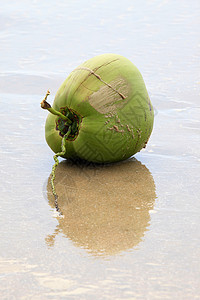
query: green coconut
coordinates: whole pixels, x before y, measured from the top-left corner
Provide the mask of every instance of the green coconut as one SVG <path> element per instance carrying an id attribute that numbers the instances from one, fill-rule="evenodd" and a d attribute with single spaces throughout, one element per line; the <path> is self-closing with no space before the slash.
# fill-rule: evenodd
<path id="1" fill-rule="evenodd" d="M 47 118 L 45 128 L 45 134 L 46 140 L 51 149 L 57 154 L 53 157 L 58 165 L 57 157 L 60 156 L 64 158 L 79 159 L 97 163 L 108 163 L 122 161 L 132 156 L 146 146 L 153 128 L 154 114 L 153 109 L 142 75 L 134 64 L 126 58 L 120 55 L 112 54 L 103 54 L 90 59 L 85 62 L 73 70 L 57 91 L 52 107 L 46 101 L 49 91 L 41 104 L 42 108 L 48 109 L 50 113 Z"/>

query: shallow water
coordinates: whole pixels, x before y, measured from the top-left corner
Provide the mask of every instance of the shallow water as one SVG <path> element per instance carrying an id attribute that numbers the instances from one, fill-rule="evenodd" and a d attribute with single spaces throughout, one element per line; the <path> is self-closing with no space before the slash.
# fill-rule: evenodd
<path id="1" fill-rule="evenodd" d="M 0 249 L 0 299 L 200 299 L 200 251 L 199 247 L 200 229 L 199 215 L 200 209 L 199 175 L 200 169 L 200 105 L 199 20 L 200 6 L 199 1 L 118 1 L 62 1 L 43 3 L 36 1 L 4 2 L 0 0 L 2 8 L 0 14 L 0 99 L 1 110 L 0 179 L 1 184 L 0 223 L 1 238 Z M 81 62 L 95 55 L 107 52 L 119 53 L 129 58 L 141 71 L 156 113 L 153 133 L 146 148 L 129 161 L 106 167 L 80 164 L 76 165 L 63 161 L 57 169 L 57 183 L 60 193 L 60 206 L 65 218 L 58 216 L 53 208 L 51 192 L 48 182 L 53 162 L 52 153 L 44 140 L 44 126 L 47 113 L 40 109 L 40 102 L 49 87 L 52 94 L 49 100 L 53 101 L 56 90 L 69 73 Z"/>

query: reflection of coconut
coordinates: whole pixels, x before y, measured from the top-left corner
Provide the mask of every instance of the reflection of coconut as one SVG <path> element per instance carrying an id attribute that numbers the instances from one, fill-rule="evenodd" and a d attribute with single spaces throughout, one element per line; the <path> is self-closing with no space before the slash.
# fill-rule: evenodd
<path id="1" fill-rule="evenodd" d="M 58 195 L 58 205 L 65 218 L 58 218 L 59 224 L 54 234 L 47 237 L 46 241 L 49 245 L 53 245 L 56 234 L 61 231 L 78 246 L 86 249 L 94 255 L 113 255 L 127 249 L 131 249 L 140 242 L 149 224 L 150 219 L 149 210 L 153 209 L 154 200 L 156 196 L 153 178 L 147 168 L 135 159 L 131 159 L 116 164 L 108 165 L 97 165 L 85 163 L 73 163 L 69 161 L 64 161 L 60 163 L 56 171 L 55 187 Z M 54 207 L 54 202 L 49 179 L 47 188 L 47 192 L 50 205 Z"/>

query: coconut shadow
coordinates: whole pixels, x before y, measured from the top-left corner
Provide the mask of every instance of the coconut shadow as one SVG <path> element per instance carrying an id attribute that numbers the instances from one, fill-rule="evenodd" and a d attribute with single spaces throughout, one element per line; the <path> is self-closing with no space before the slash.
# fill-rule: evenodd
<path id="1" fill-rule="evenodd" d="M 53 234 L 47 236 L 46 243 L 49 246 L 53 246 L 57 235 L 61 232 L 77 246 L 83 248 L 92 255 L 104 257 L 117 254 L 132 249 L 140 243 L 150 223 L 150 215 L 149 211 L 153 209 L 156 196 L 154 180 L 151 174 L 147 168 L 134 158 L 122 162 L 110 164 L 96 164 L 83 161 L 74 161 L 69 160 L 63 161 L 58 165 L 56 172 L 55 186 L 58 196 L 58 205 L 64 217 L 57 217 L 58 224 Z M 49 176 L 47 187 L 47 195 L 50 207 L 54 207 L 54 198 L 52 194 Z"/>

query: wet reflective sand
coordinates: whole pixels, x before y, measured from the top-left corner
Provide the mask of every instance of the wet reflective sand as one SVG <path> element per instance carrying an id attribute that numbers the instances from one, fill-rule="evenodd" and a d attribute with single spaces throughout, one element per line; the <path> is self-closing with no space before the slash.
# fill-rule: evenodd
<path id="1" fill-rule="evenodd" d="M 137 3 L 126 0 L 122 2 L 104 1 L 65 1 L 42 3 L 38 1 L 2 2 L 0 14 L 0 141 L 0 179 L 1 191 L 0 214 L 0 299 L 151 299 L 200 299 L 200 251 L 199 247 L 200 231 L 199 213 L 200 209 L 199 175 L 200 171 L 200 114 L 199 97 L 200 93 L 199 32 L 199 20 L 200 6 L 199 1 L 141 1 Z M 146 148 L 126 162 L 104 166 L 62 161 L 58 166 L 55 183 L 63 216 L 59 216 L 55 210 L 49 180 L 53 163 L 52 153 L 44 140 L 44 126 L 47 113 L 39 108 L 47 89 L 51 90 L 50 103 L 61 83 L 76 66 L 88 58 L 106 52 L 120 53 L 133 61 L 142 73 L 155 111 L 155 121 L 153 133 Z"/>
<path id="2" fill-rule="evenodd" d="M 74 242 L 76 246 L 87 249 L 90 254 L 97 256 L 102 256 L 115 255 L 127 250 L 134 248 L 142 239 L 149 225 L 150 219 L 150 212 L 153 208 L 156 196 L 155 191 L 155 185 L 152 176 L 146 167 L 136 160 L 132 159 L 124 162 L 110 165 L 99 165 L 83 163 L 62 162 L 57 169 L 55 188 L 58 192 L 59 201 L 58 204 L 63 216 L 58 218 L 59 224 L 56 228 L 53 234 L 48 236 L 46 241 L 49 246 L 53 246 L 57 234 L 62 233 L 68 238 Z M 48 196 L 50 205 L 54 207 L 54 198 L 52 194 L 50 179 L 48 185 Z"/>

